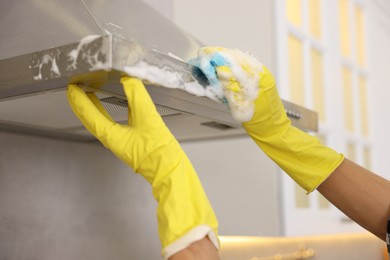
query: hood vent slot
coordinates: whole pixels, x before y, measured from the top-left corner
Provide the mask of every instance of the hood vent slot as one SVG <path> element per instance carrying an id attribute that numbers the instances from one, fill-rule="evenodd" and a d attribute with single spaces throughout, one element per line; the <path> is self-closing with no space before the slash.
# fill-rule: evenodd
<path id="1" fill-rule="evenodd" d="M 232 126 L 217 122 L 213 121 L 209 121 L 211 122 L 207 122 L 201 123 L 201 125 L 209 127 L 220 130 L 226 130 L 233 129 L 233 127 Z"/>
<path id="2" fill-rule="evenodd" d="M 114 115 L 117 114 L 123 117 L 127 117 L 128 109 L 128 105 L 127 100 L 122 99 L 117 97 L 108 95 L 109 94 L 99 93 L 97 91 L 96 95 L 100 100 L 110 115 Z M 156 108 L 158 112 L 162 117 L 176 115 L 183 114 L 180 111 L 170 108 L 158 105 L 156 105 Z"/>

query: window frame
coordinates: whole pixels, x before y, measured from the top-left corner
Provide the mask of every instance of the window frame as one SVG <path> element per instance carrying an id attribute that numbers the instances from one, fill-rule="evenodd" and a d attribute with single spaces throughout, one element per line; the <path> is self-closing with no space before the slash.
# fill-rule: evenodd
<path id="1" fill-rule="evenodd" d="M 363 0 L 348 0 L 350 11 L 352 5 L 360 5 L 364 16 L 365 43 L 365 68 L 358 65 L 356 47 L 350 49 L 352 59 L 348 59 L 342 55 L 340 40 L 337 30 L 331 29 L 340 27 L 338 18 L 328 15 L 339 9 L 339 0 L 322 0 L 320 4 L 321 26 L 321 39 L 312 36 L 310 30 L 308 9 L 310 0 L 301 0 L 302 5 L 301 18 L 302 24 L 299 28 L 289 22 L 286 13 L 286 0 L 275 0 L 276 50 L 276 76 L 279 92 L 282 98 L 291 101 L 288 62 L 285 61 L 288 56 L 288 39 L 290 35 L 302 41 L 303 53 L 304 106 L 312 109 L 314 100 L 311 85 L 311 58 L 310 53 L 312 48 L 322 54 L 323 77 L 325 121 L 319 122 L 319 133 L 311 133 L 321 136 L 326 140 L 325 144 L 342 153 L 346 153 L 351 142 L 356 148 L 356 162 L 366 167 L 364 155 L 367 147 L 370 151 L 370 158 L 373 153 L 371 136 L 362 136 L 361 123 L 359 116 L 360 110 L 358 103 L 359 86 L 358 76 L 362 75 L 365 79 L 366 94 L 369 95 L 369 80 L 367 52 L 368 48 L 367 39 L 367 12 Z M 308 197 L 309 208 L 299 208 L 295 207 L 295 192 L 295 184 L 288 175 L 283 173 L 280 177 L 282 190 L 281 191 L 282 205 L 284 213 L 283 223 L 285 235 L 306 235 L 298 232 L 303 231 L 293 227 L 295 221 L 300 222 L 304 221 L 315 229 L 306 234 L 351 231 L 362 230 L 359 226 L 351 222 L 338 210 L 333 205 L 328 208 L 321 207 L 321 194 L 314 192 Z M 352 132 L 346 131 L 343 117 L 342 66 L 346 66 L 351 69 L 353 104 L 354 128 L 358 131 Z M 319 230 L 318 223 L 319 219 L 328 222 L 333 222 L 335 229 Z M 351 42 L 355 39 L 354 29 L 354 13 L 352 12 L 349 23 Z M 367 122 L 370 127 L 370 111 L 366 111 L 368 118 Z M 369 96 L 366 99 L 368 109 L 370 109 Z M 336 224 L 335 219 L 339 220 Z"/>

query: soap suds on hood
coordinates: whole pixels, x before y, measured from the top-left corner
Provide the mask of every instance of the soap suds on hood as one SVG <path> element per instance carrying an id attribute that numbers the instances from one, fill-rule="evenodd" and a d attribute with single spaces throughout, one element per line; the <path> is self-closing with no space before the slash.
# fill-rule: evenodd
<path id="1" fill-rule="evenodd" d="M 264 65 L 252 56 L 237 49 L 229 49 L 217 47 L 206 48 L 200 50 L 197 58 L 192 61 L 193 63 L 198 65 L 203 72 L 208 77 L 210 82 L 220 88 L 223 93 L 223 97 L 227 100 L 228 107 L 234 119 L 241 123 L 250 121 L 252 118 L 254 113 L 255 107 L 254 103 L 259 94 L 260 88 L 260 77 Z M 226 69 L 220 69 L 217 74 L 217 69 L 223 67 Z"/>
<path id="2" fill-rule="evenodd" d="M 167 67 L 162 67 L 162 68 L 149 64 L 144 61 L 140 61 L 135 64 L 131 66 L 127 66 L 123 69 L 128 75 L 139 78 L 164 87 L 170 88 L 181 89 L 191 94 L 198 96 L 204 96 L 216 101 L 220 103 L 223 98 L 222 89 L 211 86 L 207 86 L 205 87 L 198 83 L 196 80 L 188 82 L 184 74 L 173 70 Z"/>
<path id="3" fill-rule="evenodd" d="M 73 70 L 77 69 L 77 62 L 79 58 L 81 58 L 87 62 L 91 67 L 91 68 L 96 69 L 104 68 L 105 67 L 105 63 L 99 58 L 101 53 L 101 49 L 92 54 L 81 51 L 84 46 L 89 44 L 102 36 L 96 35 L 91 35 L 82 39 L 76 48 L 69 52 L 68 56 L 69 60 L 72 63 L 68 66 L 67 70 Z"/>
<path id="4" fill-rule="evenodd" d="M 29 61 L 29 69 L 32 70 L 32 76 L 34 80 L 46 80 L 52 78 L 58 78 L 68 73 L 68 72 L 77 70 L 81 62 L 84 66 L 88 66 L 90 70 L 106 69 L 107 65 L 107 60 L 105 57 L 104 49 L 106 49 L 105 41 L 102 42 L 100 48 L 94 49 L 92 52 L 90 48 L 86 48 L 84 47 L 90 44 L 94 44 L 94 41 L 102 37 L 98 35 L 91 35 L 82 39 L 77 46 L 69 51 L 61 52 L 59 48 L 54 48 L 45 52 L 32 55 Z M 63 61 L 64 55 L 67 59 L 65 65 Z"/>
<path id="5" fill-rule="evenodd" d="M 43 66 L 50 66 L 50 76 L 53 77 L 57 77 L 61 76 L 61 73 L 60 72 L 57 64 L 55 55 L 44 54 L 40 62 L 34 65 L 30 65 L 29 67 L 30 69 L 34 68 L 38 70 L 36 71 L 39 72 L 35 75 L 33 75 L 34 80 L 39 80 L 43 79 L 42 70 Z"/>

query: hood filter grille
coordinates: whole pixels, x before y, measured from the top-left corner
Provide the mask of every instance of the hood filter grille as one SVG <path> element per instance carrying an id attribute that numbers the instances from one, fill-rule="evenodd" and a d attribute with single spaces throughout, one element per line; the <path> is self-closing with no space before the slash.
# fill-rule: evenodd
<path id="1" fill-rule="evenodd" d="M 119 98 L 109 94 L 99 92 L 95 92 L 95 94 L 99 99 L 110 115 L 114 116 L 114 118 L 116 118 L 115 114 L 116 115 L 120 118 L 127 118 L 128 109 L 128 105 L 126 100 Z M 162 117 L 182 114 L 184 112 L 181 112 L 177 110 L 158 105 L 155 105 L 158 112 Z"/>
<path id="2" fill-rule="evenodd" d="M 86 136 L 90 136 L 73 113 L 66 99 L 66 90 L 55 91 L 49 92 L 7 100 L 0 102 L 0 123 L 5 125 L 23 127 L 31 129 L 50 131 L 55 131 L 59 133 L 70 134 L 82 134 Z M 121 99 L 105 93 L 96 93 L 97 97 L 102 100 L 102 104 L 114 120 L 118 122 L 126 122 L 128 110 L 126 100 Z M 162 117 L 182 114 L 176 110 L 160 106 L 155 106 Z"/>

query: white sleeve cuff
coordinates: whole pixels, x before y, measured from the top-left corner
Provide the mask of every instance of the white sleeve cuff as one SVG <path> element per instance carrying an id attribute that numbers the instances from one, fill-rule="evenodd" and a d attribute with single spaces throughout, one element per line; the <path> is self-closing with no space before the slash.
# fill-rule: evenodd
<path id="1" fill-rule="evenodd" d="M 217 236 L 211 228 L 207 225 L 200 225 L 195 227 L 178 239 L 169 245 L 164 248 L 163 247 L 162 253 L 163 259 L 166 260 L 174 254 L 186 248 L 191 244 L 197 241 L 202 239 L 206 236 L 207 236 L 216 248 L 218 251 L 219 249 L 219 241 Z"/>

